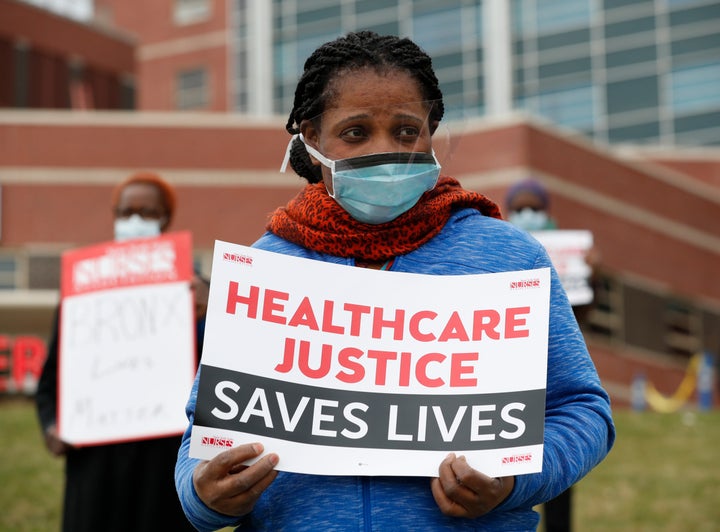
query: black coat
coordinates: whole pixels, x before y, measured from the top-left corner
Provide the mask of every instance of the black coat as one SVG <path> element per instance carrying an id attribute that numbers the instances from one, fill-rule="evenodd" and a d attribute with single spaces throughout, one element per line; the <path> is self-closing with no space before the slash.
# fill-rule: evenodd
<path id="1" fill-rule="evenodd" d="M 144 532 L 195 530 L 186 519 L 179 503 L 174 484 L 174 469 L 181 437 L 177 436 L 122 443 L 84 447 L 70 450 L 66 456 L 65 485 L 62 530 L 67 532 L 100 531 Z M 43 431 L 56 423 L 57 399 L 57 378 L 59 313 L 56 313 L 47 356 L 35 396 L 38 415 Z M 201 353 L 205 319 L 197 321 L 197 360 Z"/>

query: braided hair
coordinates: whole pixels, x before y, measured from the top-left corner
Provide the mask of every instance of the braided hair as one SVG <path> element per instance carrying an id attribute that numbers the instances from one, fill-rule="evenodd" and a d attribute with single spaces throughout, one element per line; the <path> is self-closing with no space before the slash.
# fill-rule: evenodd
<path id="1" fill-rule="evenodd" d="M 431 58 L 417 45 L 409 39 L 392 36 L 382 36 L 370 31 L 352 32 L 322 45 L 314 51 L 304 64 L 304 71 L 296 88 L 293 106 L 286 125 L 286 130 L 293 135 L 300 133 L 300 123 L 304 120 L 317 118 L 324 112 L 329 96 L 328 85 L 339 73 L 357 70 L 368 67 L 397 69 L 407 72 L 418 84 L 424 99 L 432 102 L 430 113 L 431 123 L 440 121 L 444 112 L 442 93 L 432 66 Z M 289 162 L 296 173 L 312 184 L 322 181 L 321 168 L 312 164 L 304 145 L 299 139 L 295 139 L 290 149 Z"/>

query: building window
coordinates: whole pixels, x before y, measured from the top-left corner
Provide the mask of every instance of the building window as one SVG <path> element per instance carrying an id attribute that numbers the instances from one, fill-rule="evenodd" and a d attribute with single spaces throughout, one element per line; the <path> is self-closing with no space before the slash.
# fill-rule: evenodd
<path id="1" fill-rule="evenodd" d="M 553 33 L 590 25 L 591 9 L 590 0 L 537 0 L 536 5 L 536 21 L 538 34 Z"/>
<path id="2" fill-rule="evenodd" d="M 56 290 L 60 288 L 61 260 L 60 255 L 56 254 L 40 254 L 36 255 L 30 255 L 27 260 L 28 289 L 36 290 Z"/>
<path id="3" fill-rule="evenodd" d="M 10 255 L 0 255 L 0 290 L 7 289 L 13 289 L 17 288 L 16 276 L 17 266 L 15 257 Z"/>
<path id="4" fill-rule="evenodd" d="M 649 76 L 640 78 L 608 83 L 607 88 L 607 104 L 608 114 L 622 113 L 639 109 L 656 108 L 659 102 L 658 80 L 656 76 Z"/>
<path id="5" fill-rule="evenodd" d="M 174 11 L 174 22 L 178 25 L 185 25 L 197 23 L 205 21 L 211 16 L 211 0 L 175 0 Z"/>
<path id="6" fill-rule="evenodd" d="M 586 322 L 579 323 L 586 331 L 615 342 L 622 342 L 624 338 L 623 304 L 624 300 L 623 285 L 619 280 L 604 274 L 598 274 L 593 286 L 594 292 L 594 299 Z"/>
<path id="7" fill-rule="evenodd" d="M 432 56 L 452 50 L 456 51 L 462 49 L 462 12 L 460 8 L 447 8 L 429 12 L 416 13 L 413 18 L 413 35 L 415 40 L 426 52 Z"/>
<path id="8" fill-rule="evenodd" d="M 207 107 L 208 103 L 208 75 L 205 68 L 196 68 L 179 72 L 176 78 L 176 107 L 179 109 L 198 109 Z"/>
<path id="9" fill-rule="evenodd" d="M 664 312 L 664 339 L 667 353 L 682 355 L 689 357 L 698 352 L 702 347 L 702 315 L 693 307 L 683 302 L 672 300 L 666 300 Z"/>
<path id="10" fill-rule="evenodd" d="M 592 86 L 588 85 L 574 86 L 539 93 L 537 97 L 537 110 L 539 114 L 561 125 L 581 129 L 590 127 L 595 123 L 594 108 L 594 92 Z"/>
<path id="11" fill-rule="evenodd" d="M 672 104 L 676 114 L 701 111 L 703 110 L 720 108 L 720 61 L 714 61 L 688 66 L 674 68 L 671 76 Z"/>
<path id="12" fill-rule="evenodd" d="M 660 126 L 659 121 L 654 120 L 649 122 L 624 126 L 610 127 L 608 131 L 608 138 L 611 143 L 657 143 L 660 133 Z"/>

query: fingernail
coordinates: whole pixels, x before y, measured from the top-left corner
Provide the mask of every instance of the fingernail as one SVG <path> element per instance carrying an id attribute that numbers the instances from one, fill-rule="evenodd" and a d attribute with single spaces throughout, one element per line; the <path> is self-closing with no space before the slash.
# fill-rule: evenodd
<path id="1" fill-rule="evenodd" d="M 274 454 L 269 457 L 270 462 L 273 467 L 277 465 L 279 461 L 279 456 Z"/>
<path id="2" fill-rule="evenodd" d="M 262 444 L 260 443 L 254 443 L 252 446 L 253 450 L 258 454 L 260 454 L 263 452 L 264 448 Z"/>

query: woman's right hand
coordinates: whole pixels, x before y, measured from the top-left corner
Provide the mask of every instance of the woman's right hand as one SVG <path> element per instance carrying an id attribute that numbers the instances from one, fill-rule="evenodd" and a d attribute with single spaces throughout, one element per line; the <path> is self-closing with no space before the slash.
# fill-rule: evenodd
<path id="1" fill-rule="evenodd" d="M 245 462 L 262 454 L 264 448 L 260 443 L 242 445 L 219 454 L 211 460 L 199 463 L 193 473 L 193 483 L 198 496 L 211 509 L 229 516 L 242 516 L 251 512 L 257 500 L 277 476 L 277 472 L 274 468 L 279 460 L 278 454 L 269 454 L 250 466 L 244 465 Z"/>

